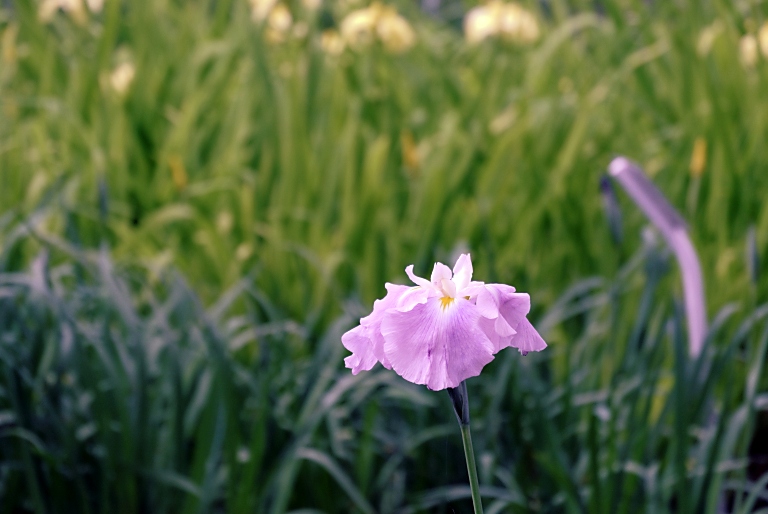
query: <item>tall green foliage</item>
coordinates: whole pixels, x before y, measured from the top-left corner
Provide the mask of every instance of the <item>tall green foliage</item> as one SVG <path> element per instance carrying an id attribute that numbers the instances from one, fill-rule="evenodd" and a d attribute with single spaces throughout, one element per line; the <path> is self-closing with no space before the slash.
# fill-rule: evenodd
<path id="1" fill-rule="evenodd" d="M 403 55 L 390 55 L 377 46 L 329 57 L 320 48 L 321 28 L 338 23 L 344 11 L 334 3 L 316 16 L 293 4 L 295 24 L 306 23 L 307 35 L 271 45 L 249 15 L 247 2 L 139 1 L 106 3 L 104 11 L 81 25 L 61 13 L 43 25 L 32 2 L 15 2 L 0 18 L 6 61 L 0 74 L 2 106 L 0 211 L 23 217 L 34 211 L 46 194 L 57 197 L 43 223 L 50 233 L 66 234 L 89 247 L 107 239 L 117 257 L 157 268 L 172 263 L 190 277 L 207 301 L 248 273 L 270 298 L 301 320 L 328 322 L 351 292 L 369 301 L 383 293 L 380 285 L 414 261 L 420 269 L 462 245 L 471 249 L 482 275 L 521 285 L 549 304 L 565 284 L 589 273 L 611 274 L 638 243 L 630 236 L 619 249 L 610 244 L 596 182 L 612 156 L 620 152 L 639 161 L 690 222 L 711 289 L 719 292 L 717 304 L 741 297 L 749 281 L 741 252 L 748 226 L 757 225 L 757 251 L 763 256 L 768 223 L 764 201 L 768 105 L 764 94 L 768 71 L 763 58 L 750 68 L 739 61 L 739 38 L 764 20 L 760 8 L 728 2 L 686 3 L 610 1 L 598 13 L 580 3 L 552 2 L 550 10 L 540 10 L 542 40 L 527 46 L 490 41 L 471 47 L 454 28 L 403 7 L 417 30 L 417 45 Z M 135 65 L 135 77 L 126 94 L 115 93 L 108 75 L 125 61 Z M 706 162 L 700 177 L 690 176 L 689 163 L 696 138 L 704 140 Z M 37 252 L 34 246 L 20 249 L 11 264 L 17 268 Z M 630 206 L 626 221 L 632 235 L 642 218 Z M 712 38 L 708 49 L 699 42 L 708 30 Z"/>

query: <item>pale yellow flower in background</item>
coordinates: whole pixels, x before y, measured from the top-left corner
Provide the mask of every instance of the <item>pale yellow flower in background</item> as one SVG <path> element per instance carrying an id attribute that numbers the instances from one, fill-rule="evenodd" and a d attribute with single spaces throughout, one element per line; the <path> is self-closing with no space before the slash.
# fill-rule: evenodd
<path id="1" fill-rule="evenodd" d="M 758 57 L 758 45 L 757 38 L 752 34 L 746 34 L 740 39 L 739 48 L 740 59 L 743 64 L 748 67 L 752 67 L 756 64 Z"/>
<path id="2" fill-rule="evenodd" d="M 400 53 L 409 49 L 415 44 L 416 35 L 413 29 L 406 19 L 397 13 L 393 7 L 384 5 L 378 2 L 374 2 L 368 7 L 356 10 L 348 14 L 341 22 L 340 33 L 345 43 L 351 47 L 357 49 L 370 45 L 377 39 L 381 42 L 386 50 L 393 53 Z"/>
<path id="3" fill-rule="evenodd" d="M 538 23 L 534 15 L 516 3 L 510 3 L 503 6 L 500 23 L 500 33 L 504 38 L 514 42 L 525 43 L 531 43 L 536 41 L 539 37 L 540 33 Z"/>
<path id="4" fill-rule="evenodd" d="M 320 40 L 322 50 L 330 55 L 336 56 L 341 54 L 345 47 L 345 42 L 341 35 L 335 30 L 330 30 L 330 29 L 322 32 Z"/>
<path id="5" fill-rule="evenodd" d="M 286 38 L 286 36 L 290 30 L 293 23 L 293 18 L 288 8 L 285 4 L 280 3 L 275 5 L 269 14 L 267 21 L 268 29 L 267 27 L 266 37 L 268 41 L 275 43 L 283 42 Z"/>
<path id="6" fill-rule="evenodd" d="M 234 217 L 232 213 L 228 210 L 224 210 L 219 212 L 216 218 L 216 228 L 219 234 L 225 235 L 231 232 L 234 225 Z"/>
<path id="7" fill-rule="evenodd" d="M 385 8 L 378 21 L 377 28 L 378 35 L 386 50 L 393 53 L 401 53 L 408 50 L 415 44 L 416 38 L 416 34 L 406 19 L 401 16 L 392 8 Z"/>
<path id="8" fill-rule="evenodd" d="M 487 4 L 471 9 L 465 17 L 464 22 L 465 37 L 470 44 L 478 43 L 489 37 L 497 36 L 518 43 L 531 43 L 536 41 L 540 35 L 539 25 L 535 15 L 516 3 L 505 3 L 498 0 L 493 0 Z"/>
<path id="9" fill-rule="evenodd" d="M 270 14 L 277 3 L 277 0 L 248 0 L 251 7 L 251 17 L 253 21 L 259 23 L 265 21 Z"/>
<path id="10" fill-rule="evenodd" d="M 275 5 L 268 17 L 268 23 L 269 27 L 277 31 L 284 33 L 290 29 L 293 22 L 292 16 L 288 8 L 285 4 L 280 3 Z"/>
<path id="11" fill-rule="evenodd" d="M 765 22 L 761 27 L 758 32 L 757 38 L 762 55 L 768 60 L 768 22 Z"/>
<path id="12" fill-rule="evenodd" d="M 320 8 L 322 4 L 322 0 L 302 0 L 302 4 L 305 9 L 309 11 L 315 11 L 319 9 Z"/>
<path id="13" fill-rule="evenodd" d="M 110 73 L 109 82 L 114 91 L 121 96 L 127 92 L 135 76 L 135 68 L 133 64 L 129 62 L 124 62 L 118 66 Z"/>
<path id="14" fill-rule="evenodd" d="M 370 44 L 374 41 L 376 24 L 381 6 L 380 4 L 375 3 L 366 8 L 356 10 L 348 14 L 342 21 L 340 27 L 340 33 L 346 44 L 358 49 L 359 48 Z"/>
<path id="15" fill-rule="evenodd" d="M 0 40 L 0 47 L 2 47 L 2 59 L 4 64 L 10 66 L 16 63 L 18 55 L 17 38 L 19 31 L 19 26 L 16 24 L 10 24 L 4 31 Z"/>
<path id="16" fill-rule="evenodd" d="M 42 22 L 47 23 L 51 21 L 58 10 L 61 10 L 71 16 L 74 21 L 80 24 L 87 22 L 87 14 L 82 0 L 44 0 L 40 5 L 38 12 L 38 17 Z"/>
<path id="17" fill-rule="evenodd" d="M 295 28 L 293 36 L 299 39 L 305 37 L 308 32 L 308 27 L 305 23 L 294 26 L 292 13 L 285 3 L 280 2 L 277 0 L 248 0 L 251 7 L 251 19 L 257 24 L 265 26 L 264 36 L 267 41 L 274 44 L 285 42 L 290 34 L 292 28 Z"/>
<path id="18" fill-rule="evenodd" d="M 710 51 L 716 39 L 722 32 L 724 28 L 723 24 L 720 20 L 716 20 L 702 30 L 698 38 L 696 47 L 697 49 L 697 54 L 701 57 L 706 56 Z"/>
<path id="19" fill-rule="evenodd" d="M 470 10 L 465 17 L 464 22 L 464 29 L 466 38 L 469 43 L 477 43 L 491 36 L 498 35 L 503 3 L 495 0 L 485 5 L 479 6 Z"/>
<path id="20" fill-rule="evenodd" d="M 253 255 L 253 248 L 251 244 L 247 243 L 241 243 L 237 248 L 235 254 L 236 258 L 240 261 L 245 261 Z"/>
<path id="21" fill-rule="evenodd" d="M 308 36 L 309 30 L 309 26 L 305 21 L 300 21 L 294 24 L 292 32 L 292 36 L 297 39 L 303 39 Z"/>
<path id="22" fill-rule="evenodd" d="M 86 4 L 87 4 L 89 10 L 94 13 L 98 13 L 102 11 L 104 3 L 104 0 L 86 0 Z"/>

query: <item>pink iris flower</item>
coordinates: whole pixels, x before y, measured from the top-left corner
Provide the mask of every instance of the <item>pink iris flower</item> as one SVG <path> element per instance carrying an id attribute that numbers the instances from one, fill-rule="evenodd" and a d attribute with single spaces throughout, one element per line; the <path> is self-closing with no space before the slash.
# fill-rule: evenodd
<path id="1" fill-rule="evenodd" d="M 411 382 L 424 385 L 433 390 L 457 387 L 464 379 L 479 375 L 483 367 L 493 360 L 495 353 L 509 346 L 519 349 L 522 354 L 544 349 L 547 345 L 526 317 L 530 309 L 530 298 L 528 294 L 515 292 L 515 288 L 504 284 L 487 284 L 471 280 L 473 271 L 469 254 L 461 254 L 453 270 L 441 263 L 436 263 L 429 281 L 413 274 L 413 264 L 404 270 L 416 287 L 386 283 L 386 297 L 374 302 L 373 312 L 360 320 L 360 325 L 342 335 L 342 343 L 353 354 L 345 359 L 346 367 L 351 368 L 353 374 L 370 369 L 378 362 Z"/>

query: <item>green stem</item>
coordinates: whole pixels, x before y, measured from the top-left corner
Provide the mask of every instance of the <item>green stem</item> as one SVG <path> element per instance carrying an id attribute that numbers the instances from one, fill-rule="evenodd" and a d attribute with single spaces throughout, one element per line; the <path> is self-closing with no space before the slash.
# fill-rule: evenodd
<path id="1" fill-rule="evenodd" d="M 466 382 L 462 381 L 456 388 L 448 388 L 447 391 L 451 400 L 461 430 L 464 450 L 470 482 L 470 488 L 475 514 L 482 514 L 483 512 L 475 459 L 471 437 L 468 398 Z"/>
<path id="2" fill-rule="evenodd" d="M 469 424 L 460 424 L 465 455 L 469 477 L 472 498 L 475 514 L 482 514 L 483 512 L 477 472 Z"/>

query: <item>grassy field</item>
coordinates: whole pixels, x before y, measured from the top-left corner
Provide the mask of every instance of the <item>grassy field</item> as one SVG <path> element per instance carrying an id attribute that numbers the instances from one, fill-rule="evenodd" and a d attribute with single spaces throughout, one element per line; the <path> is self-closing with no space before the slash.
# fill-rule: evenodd
<path id="1" fill-rule="evenodd" d="M 42 20 L 39 3 L 19 0 L 0 6 L 0 502 L 16 512 L 463 512 L 469 508 L 466 470 L 448 397 L 408 383 L 382 368 L 353 377 L 344 367 L 340 335 L 368 312 L 387 280 L 404 284 L 406 264 L 425 276 L 435 260 L 450 262 L 458 251 L 471 251 L 477 279 L 509 283 L 533 296 L 533 320 L 551 346 L 539 356 L 503 352 L 469 387 L 486 512 L 749 512 L 768 500 L 759 440 L 765 433 L 768 281 L 759 273 L 768 242 L 768 28 L 762 54 L 759 36 L 768 8 L 759 1 L 647 2 L 629 0 L 526 2 L 540 25 L 536 41 L 487 40 L 468 45 L 460 26 L 469 4 L 448 2 L 434 15 L 409 2 L 395 4 L 416 32 L 413 48 L 395 54 L 379 43 L 335 52 L 322 42 L 360 2 L 290 3 L 291 25 L 277 35 L 271 21 L 255 22 L 248 1 L 107 0 L 101 10 L 59 11 Z M 613 235 L 598 184 L 609 162 L 618 153 L 636 159 L 687 220 L 704 269 L 712 331 L 702 358 L 687 358 L 677 269 L 664 249 L 641 235 L 646 220 L 620 191 L 621 218 Z"/>

